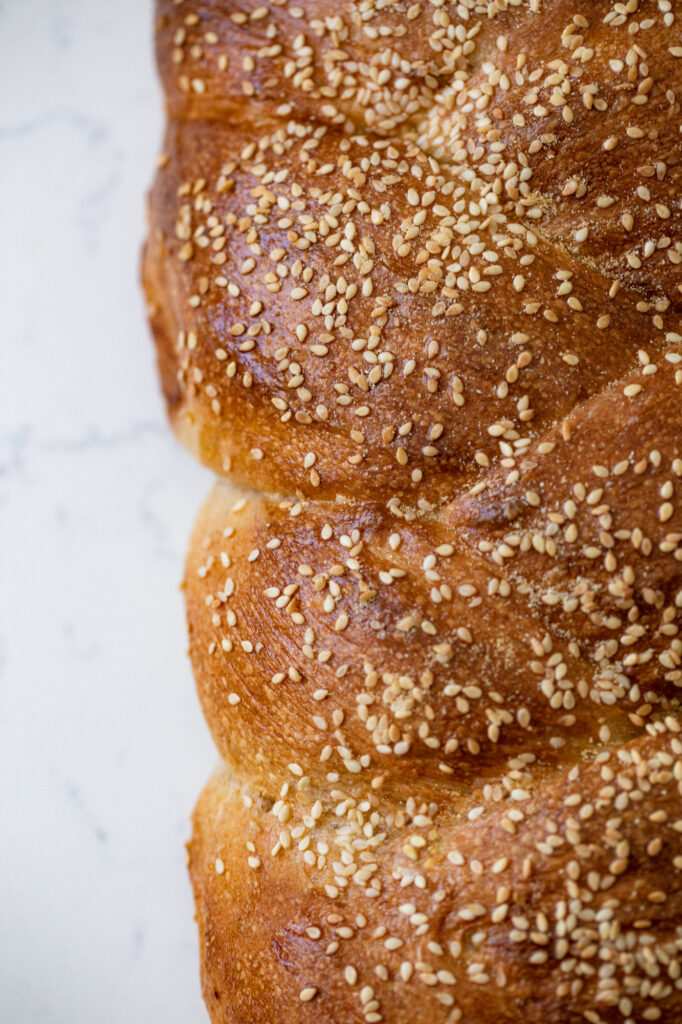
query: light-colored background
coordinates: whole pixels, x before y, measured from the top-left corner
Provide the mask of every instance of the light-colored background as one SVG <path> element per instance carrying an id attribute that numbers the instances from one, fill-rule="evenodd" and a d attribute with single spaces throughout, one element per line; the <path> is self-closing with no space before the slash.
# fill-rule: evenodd
<path id="1" fill-rule="evenodd" d="M 0 1020 L 5 1024 L 197 1024 L 206 1020 L 200 998 L 192 905 L 183 859 L 189 812 L 215 757 L 199 712 L 185 655 L 184 621 L 178 588 L 188 530 L 210 478 L 174 443 L 163 417 L 137 276 L 144 221 L 143 199 L 161 138 L 160 98 L 151 60 L 151 0 L 0 0 L 0 724 Z"/>

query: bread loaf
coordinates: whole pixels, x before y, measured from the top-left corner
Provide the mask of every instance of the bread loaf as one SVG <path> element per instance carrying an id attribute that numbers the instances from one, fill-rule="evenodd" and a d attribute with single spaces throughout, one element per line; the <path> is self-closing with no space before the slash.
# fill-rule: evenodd
<path id="1" fill-rule="evenodd" d="M 157 46 L 170 123 L 151 198 L 144 278 L 169 418 L 180 439 L 225 481 L 217 482 L 199 517 L 190 546 L 185 583 L 191 657 L 198 690 L 222 763 L 197 803 L 189 855 L 200 933 L 204 995 L 213 1024 L 292 1022 L 419 1024 L 635 1024 L 682 1021 L 682 201 L 682 9 L 673 0 L 344 0 L 240 0 L 157 0 Z"/>

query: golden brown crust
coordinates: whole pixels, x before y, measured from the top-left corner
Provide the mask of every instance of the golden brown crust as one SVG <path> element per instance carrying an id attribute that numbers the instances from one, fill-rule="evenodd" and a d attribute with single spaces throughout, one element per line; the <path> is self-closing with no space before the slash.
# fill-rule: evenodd
<path id="1" fill-rule="evenodd" d="M 682 1011 L 682 994 L 676 983 L 682 938 L 679 898 L 682 752 L 679 738 L 680 645 L 679 641 L 682 443 L 679 427 L 680 361 L 674 352 L 579 408 L 511 465 L 499 468 L 441 509 L 424 512 L 393 504 L 274 501 L 216 486 L 197 523 L 188 561 L 186 588 L 192 660 L 204 709 L 220 751 L 246 786 L 246 811 L 236 782 L 230 796 L 221 777 L 210 786 L 196 812 L 191 868 L 202 935 L 205 997 L 214 1022 L 267 1021 L 275 1005 L 283 1020 L 355 1020 L 363 999 L 387 1021 L 639 1021 L 673 1018 Z M 327 815 L 359 836 L 381 836 L 369 859 L 328 862 L 307 852 L 331 846 Z M 633 954 L 642 928 L 647 948 L 673 971 L 655 990 L 637 976 L 646 962 Z M 338 885 L 340 863 L 353 872 L 373 865 L 363 884 L 378 885 L 371 895 Z M 410 943 L 399 907 L 412 906 L 428 928 Z M 647 782 L 660 751 L 665 751 L 661 793 Z M 624 817 L 632 776 L 647 781 Z M 357 827 L 357 809 L 373 823 L 369 835 Z M 404 882 L 403 867 L 411 862 L 421 881 Z M 576 921 L 573 939 L 564 929 L 564 916 Z M 310 1010 L 295 1001 L 315 990 Z M 674 823 L 664 842 L 655 826 Z M 339 928 L 352 937 L 333 948 Z M 514 873 L 511 888 L 495 871 Z M 386 938 L 403 943 L 387 955 Z"/>
<path id="2" fill-rule="evenodd" d="M 210 781 L 197 806 L 189 852 L 201 936 L 204 996 L 215 1024 L 326 1021 L 408 1021 L 414 1024 L 466 1021 L 528 1024 L 677 1020 L 682 1009 L 678 978 L 681 947 L 680 794 L 682 743 L 677 737 L 647 737 L 552 780 L 533 793 L 514 824 L 503 806 L 464 826 L 453 824 L 449 811 L 412 803 L 409 813 L 382 838 L 381 812 L 374 812 L 375 828 L 362 829 L 359 807 L 335 817 L 332 807 L 316 808 L 317 794 L 296 794 L 299 815 L 281 826 L 283 799 L 273 805 L 221 771 Z M 308 864 L 299 850 L 312 852 Z"/>
<path id="3" fill-rule="evenodd" d="M 197 807 L 189 858 L 201 935 L 204 994 L 214 1024 L 314 1021 L 377 1024 L 635 1024 L 682 1019 L 682 742 L 680 735 L 682 572 L 682 177 L 680 13 L 672 0 L 175 0 L 157 0 L 157 54 L 170 119 L 151 202 L 144 279 L 164 390 L 174 431 L 203 462 L 250 492 L 217 485 L 197 520 L 185 582 L 192 662 L 206 718 L 227 767 L 211 780 Z"/>
<path id="4" fill-rule="evenodd" d="M 339 4 L 331 0 L 316 0 L 314 6 L 274 2 L 267 5 L 251 0 L 239 4 L 218 0 L 179 4 L 172 0 L 157 0 L 157 56 L 170 119 L 184 120 L 219 118 L 233 125 L 276 116 L 283 119 L 293 116 L 350 132 L 358 128 L 385 135 L 414 122 L 430 110 L 440 90 L 452 85 L 461 70 L 471 69 L 481 42 L 494 43 L 495 35 L 521 21 L 512 7 L 493 21 L 469 19 L 468 3 L 448 12 L 448 18 L 459 37 L 447 38 L 436 10 L 430 19 L 418 7 L 395 2 L 382 4 L 380 12 L 351 3 Z"/>
<path id="5" fill-rule="evenodd" d="M 154 323 L 173 423 L 180 437 L 211 467 L 259 490 L 320 496 L 409 493 L 434 501 L 500 458 L 505 446 L 520 447 L 635 365 L 643 336 L 652 359 L 679 328 L 680 207 L 676 195 L 680 157 L 678 100 L 682 64 L 665 44 L 671 35 L 661 13 L 646 27 L 647 50 L 631 44 L 628 22 L 603 24 L 611 5 L 555 1 L 538 14 L 518 3 L 496 18 L 468 17 L 471 38 L 414 109 L 380 130 L 367 122 L 361 81 L 347 87 L 353 130 L 325 114 L 319 66 L 332 40 L 311 33 L 314 86 L 306 88 L 285 72 L 292 7 L 276 5 L 241 25 L 249 10 L 224 3 L 161 6 L 160 60 L 173 114 L 151 203 L 151 231 L 144 271 L 151 305 L 164 308 L 164 321 Z M 347 59 L 396 92 L 395 71 L 371 72 L 375 42 L 367 42 L 350 15 Z M 413 74 L 427 82 L 425 40 L 434 27 L 424 12 L 408 22 L 399 52 L 414 47 Z M 246 74 L 229 48 L 254 33 L 263 53 Z M 278 113 L 265 83 L 282 95 L 296 92 L 290 114 Z M 245 104 L 238 84 L 247 74 L 257 85 L 257 97 Z M 205 84 L 181 99 L 176 86 L 196 63 L 189 80 Z M 168 41 L 179 31 L 183 41 L 172 64 Z M 264 42 L 268 30 L 282 51 L 269 57 Z M 231 58 L 225 74 L 214 73 L 226 46 Z M 390 5 L 385 19 L 395 22 L 400 5 Z"/>
<path id="6" fill-rule="evenodd" d="M 266 791 L 276 792 L 292 761 L 318 783 L 352 765 L 346 785 L 373 779 L 387 789 L 467 784 L 524 754 L 541 765 L 571 764 L 584 748 L 644 728 L 648 717 L 676 711 L 682 678 L 678 629 L 680 602 L 682 447 L 679 424 L 681 374 L 677 363 L 662 359 L 655 374 L 640 374 L 582 407 L 525 453 L 522 462 L 492 471 L 480 483 L 437 511 L 418 513 L 392 506 L 260 500 L 217 485 L 199 520 L 190 552 L 186 588 L 192 660 L 204 709 L 222 755 Z"/>

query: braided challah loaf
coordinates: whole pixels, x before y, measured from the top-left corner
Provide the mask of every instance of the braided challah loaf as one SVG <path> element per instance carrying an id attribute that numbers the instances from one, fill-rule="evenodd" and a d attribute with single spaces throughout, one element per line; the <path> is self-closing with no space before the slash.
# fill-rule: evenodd
<path id="1" fill-rule="evenodd" d="M 675 0 L 188 0 L 157 0 L 158 55 L 170 122 L 152 198 L 144 277 L 169 415 L 179 437 L 210 467 L 248 491 L 217 483 L 199 518 L 190 548 L 185 584 L 192 660 L 202 705 L 224 763 L 199 799 L 189 854 L 201 938 L 204 993 L 213 1024 L 547 1024 L 682 1023 L 682 34 L 682 5 Z"/>

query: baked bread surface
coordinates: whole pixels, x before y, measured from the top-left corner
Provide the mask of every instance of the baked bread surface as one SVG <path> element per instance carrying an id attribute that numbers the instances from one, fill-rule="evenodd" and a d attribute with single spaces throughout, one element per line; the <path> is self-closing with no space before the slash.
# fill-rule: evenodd
<path id="1" fill-rule="evenodd" d="M 434 500 L 487 469 L 505 446 L 515 452 L 636 364 L 641 347 L 654 359 L 668 331 L 679 327 L 680 308 L 679 59 L 673 55 L 676 27 L 652 1 L 626 17 L 609 3 L 459 4 L 235 5 L 158 3 L 159 62 L 171 115 L 160 173 L 153 191 L 145 272 L 166 395 L 178 435 L 213 469 L 269 493 L 373 497 L 399 492 Z"/>
<path id="2" fill-rule="evenodd" d="M 190 547 L 185 583 L 192 663 L 204 711 L 223 762 L 197 804 L 189 853 L 201 940 L 204 995 L 213 1022 L 323 1021 L 410 1024 L 682 1022 L 682 743 L 679 702 L 682 683 L 682 284 L 681 185 L 682 9 L 671 0 L 488 0 L 228 2 L 157 0 L 157 47 L 170 121 L 151 198 L 144 278 L 166 401 L 177 436 L 206 464 L 244 489 L 217 483 L 200 514 Z"/>

